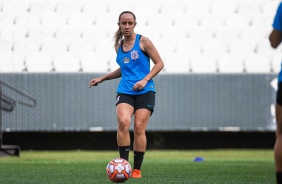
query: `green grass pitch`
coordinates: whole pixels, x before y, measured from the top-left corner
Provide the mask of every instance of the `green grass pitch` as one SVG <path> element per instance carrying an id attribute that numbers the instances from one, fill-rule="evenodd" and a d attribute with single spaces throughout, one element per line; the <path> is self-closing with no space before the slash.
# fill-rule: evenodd
<path id="1" fill-rule="evenodd" d="M 199 184 L 260 184 L 275 184 L 275 175 L 273 155 L 273 150 L 232 150 L 227 150 L 147 150 L 142 167 L 142 179 L 130 179 L 124 183 L 145 184 L 175 184 L 173 183 L 188 184 L 192 183 Z M 118 156 L 118 151 L 22 151 L 20 157 L 0 157 L 0 184 L 91 184 L 95 183 L 100 184 L 112 183 L 106 176 L 106 166 L 110 160 Z M 192 161 L 197 157 L 202 157 L 205 161 L 199 162 Z M 133 167 L 133 153 L 130 151 L 130 162 Z"/>

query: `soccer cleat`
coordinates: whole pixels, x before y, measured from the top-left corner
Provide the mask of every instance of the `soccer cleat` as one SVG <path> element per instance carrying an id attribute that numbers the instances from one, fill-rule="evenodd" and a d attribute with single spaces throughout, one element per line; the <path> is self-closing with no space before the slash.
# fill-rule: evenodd
<path id="1" fill-rule="evenodd" d="M 142 178 L 141 173 L 141 171 L 137 169 L 133 169 L 132 173 L 131 178 Z"/>

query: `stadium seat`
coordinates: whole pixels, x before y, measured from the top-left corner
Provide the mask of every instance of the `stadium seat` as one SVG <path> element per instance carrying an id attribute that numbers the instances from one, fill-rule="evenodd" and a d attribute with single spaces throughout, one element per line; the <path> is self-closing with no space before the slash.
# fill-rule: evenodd
<path id="1" fill-rule="evenodd" d="M 224 25 L 224 23 L 225 23 L 223 18 L 219 16 L 215 16 L 206 15 L 199 17 L 199 25 L 201 29 L 206 30 L 211 30 L 211 28 L 222 29 L 223 29 Z"/>
<path id="2" fill-rule="evenodd" d="M 99 30 L 100 29 L 92 27 L 94 28 L 91 28 L 82 30 L 81 35 L 81 41 L 90 42 L 91 42 L 96 45 L 97 44 L 98 44 L 104 41 L 105 40 L 107 40 L 107 38 L 110 38 L 115 35 L 113 34 L 115 33 L 109 34 L 108 33 L 103 31 L 99 31 Z"/>
<path id="3" fill-rule="evenodd" d="M 199 20 L 197 16 L 183 16 L 183 15 L 175 17 L 173 24 L 176 28 L 181 27 L 186 30 L 188 26 L 189 29 L 193 29 L 199 26 Z M 183 24 L 187 25 L 187 27 L 182 27 L 184 25 Z"/>
<path id="4" fill-rule="evenodd" d="M 158 15 L 160 12 L 160 7 L 159 3 L 155 2 L 153 3 L 151 3 L 149 7 L 147 4 L 141 3 L 143 4 L 138 4 L 138 5 L 134 7 L 134 13 L 135 11 L 136 15 L 140 15 L 137 18 L 137 22 L 139 17 L 140 19 L 142 15 L 145 17 L 153 17 L 149 15 Z"/>
<path id="5" fill-rule="evenodd" d="M 63 53 L 67 52 L 67 44 L 62 42 L 56 41 L 50 41 L 48 42 L 43 42 L 41 45 L 40 50 L 42 53 L 51 54 L 55 55 L 59 53 Z"/>
<path id="6" fill-rule="evenodd" d="M 24 57 L 15 56 L 12 52 L 1 52 L 0 57 L 0 72 L 10 72 L 8 73 L 15 72 L 21 72 L 23 71 L 25 67 L 24 66 Z"/>
<path id="7" fill-rule="evenodd" d="M 159 31 L 161 32 L 155 32 L 157 33 L 153 36 L 156 36 L 156 38 L 155 42 L 158 42 L 158 40 L 173 40 L 175 42 L 177 40 L 187 40 L 189 36 L 189 31 L 185 29 L 184 30 L 180 30 L 175 26 L 171 26 L 171 27 L 167 29 L 163 29 Z M 176 33 L 178 34 L 175 34 Z"/>
<path id="8" fill-rule="evenodd" d="M 186 39 L 188 40 L 177 43 L 175 48 L 176 53 L 181 54 L 185 54 L 185 53 L 190 57 L 200 55 L 202 55 L 203 49 L 203 42 L 200 42 L 196 39 Z"/>
<path id="9" fill-rule="evenodd" d="M 95 28 L 97 28 L 101 31 L 106 31 L 106 32 L 110 30 L 114 31 L 113 32 L 117 30 L 118 28 L 117 22 L 118 22 L 117 18 L 115 18 L 109 14 L 107 15 L 99 15 L 95 17 L 93 18 L 95 18 L 94 23 Z"/>
<path id="10" fill-rule="evenodd" d="M 191 69 L 190 64 L 190 58 L 183 54 L 169 54 L 171 55 L 164 56 L 163 59 L 165 67 L 164 66 L 164 71 L 167 73 L 189 73 L 190 69 Z"/>
<path id="11" fill-rule="evenodd" d="M 211 55 L 193 55 L 191 58 L 190 62 L 191 72 L 196 73 L 214 73 L 218 72 L 217 59 L 215 56 Z"/>
<path id="12" fill-rule="evenodd" d="M 12 50 L 12 42 L 10 42 L 6 40 L 0 40 L 0 49 L 1 53 L 6 52 L 11 52 Z"/>
<path id="13" fill-rule="evenodd" d="M 262 56 L 264 55 L 252 54 L 254 55 L 248 55 L 250 56 L 246 57 L 245 63 L 246 67 L 246 71 L 249 73 L 268 73 L 272 72 L 272 68 L 271 67 L 272 63 L 271 58 L 267 57 Z"/>
<path id="14" fill-rule="evenodd" d="M 73 42 L 69 43 L 68 48 L 68 52 L 71 53 L 72 53 L 78 56 L 82 56 L 89 53 L 93 53 L 95 50 L 93 42 L 87 41 L 89 42 L 78 41 L 80 42 Z"/>
<path id="15" fill-rule="evenodd" d="M 32 28 L 34 29 L 30 29 L 27 34 L 27 40 L 32 42 L 36 42 L 40 44 L 41 43 L 51 41 L 55 40 L 54 39 L 54 31 L 53 29 L 43 28 Z"/>
<path id="16" fill-rule="evenodd" d="M 84 55 L 81 60 L 82 70 L 85 72 L 105 72 L 109 71 L 109 62 L 110 57 L 107 55 L 105 55 L 97 53 L 89 53 Z"/>
<path id="17" fill-rule="evenodd" d="M 207 42 L 208 39 L 209 41 L 213 39 L 214 37 L 214 33 L 210 28 L 209 30 L 200 28 L 201 27 L 195 27 L 197 28 L 192 29 L 194 28 L 189 29 L 189 31 L 188 38 L 192 40 L 197 40 L 203 42 Z"/>
<path id="18" fill-rule="evenodd" d="M 217 59 L 218 69 L 220 73 L 243 73 L 245 70 L 244 57 L 243 57 L 239 55 L 235 56 L 230 54 L 223 54 Z"/>
<path id="19" fill-rule="evenodd" d="M 1 42 L 0 41 L 0 45 L 1 49 L 0 47 L 1 52 L 0 57 L 0 72 L 13 72 L 14 70 L 14 66 L 13 68 L 14 63 L 13 54 L 11 51 L 9 52 L 3 50 L 2 52 L 2 48 L 3 46 Z"/>
<path id="20" fill-rule="evenodd" d="M 93 27 L 95 22 L 93 18 L 91 17 L 84 16 L 80 15 L 77 15 L 73 16 L 69 16 L 68 19 L 68 23 L 67 21 L 68 26 L 75 28 L 82 28 L 84 29 L 91 28 Z"/>
<path id="21" fill-rule="evenodd" d="M 110 54 L 113 50 L 114 52 L 114 43 L 109 40 L 106 40 L 106 39 L 100 42 L 96 42 L 94 43 L 95 45 L 94 44 L 95 49 L 95 53 L 97 53 L 101 56 L 103 56 L 99 54 L 109 55 L 109 52 Z"/>
<path id="22" fill-rule="evenodd" d="M 258 55 L 259 54 L 266 56 L 271 56 L 275 54 L 276 50 L 273 49 L 270 44 L 269 40 L 265 38 L 266 39 L 261 39 L 261 40 L 257 42 L 255 51 Z M 278 49 L 278 53 L 279 51 L 281 49 Z"/>
<path id="23" fill-rule="evenodd" d="M 61 54 L 55 55 L 53 61 L 54 66 L 54 70 L 57 72 L 77 72 L 81 71 L 81 63 L 80 58 L 70 53 L 63 53 Z"/>
<path id="24" fill-rule="evenodd" d="M 111 3 L 113 4 L 109 4 L 108 8 L 108 12 L 111 16 L 116 18 L 117 17 L 118 17 L 121 12 L 124 11 L 130 11 L 134 12 L 134 6 L 130 3 L 123 4 L 117 3 Z M 114 20 L 117 22 L 117 19 Z"/>
<path id="25" fill-rule="evenodd" d="M 271 59 L 271 64 L 273 71 L 273 72 L 277 73 L 280 72 L 281 68 L 281 53 L 276 51 L 275 53 L 276 54 L 272 56 Z"/>
<path id="26" fill-rule="evenodd" d="M 273 21 L 273 17 L 271 16 L 266 16 L 262 14 L 260 15 L 252 16 L 251 19 L 251 27 L 252 25 L 253 29 L 257 29 L 261 30 L 261 29 L 265 30 L 269 30 L 269 32 L 271 28 L 272 30 L 272 27 L 270 26 L 265 26 L 268 25 L 272 25 Z"/>
<path id="27" fill-rule="evenodd" d="M 7 40 L 8 41 L 12 43 L 21 41 L 25 41 L 27 40 L 27 36 L 28 30 L 24 29 L 16 29 L 9 27 L 7 28 L 5 28 L 1 29 L 1 39 Z"/>
<path id="28" fill-rule="evenodd" d="M 259 41 L 256 46 L 256 55 L 259 55 L 265 58 L 269 58 L 271 61 L 271 68 L 273 71 L 274 72 L 278 73 L 280 71 L 281 67 L 281 52 L 282 50 L 280 45 L 277 49 L 274 49 L 272 48 L 268 39 L 264 39 L 264 40 Z"/>
<path id="29" fill-rule="evenodd" d="M 241 16 L 238 14 L 234 14 L 234 15 L 226 17 L 225 20 L 225 26 L 230 29 L 234 29 L 240 31 L 240 30 L 244 30 L 248 29 L 251 25 L 251 17 L 246 15 L 247 14 L 243 14 L 246 16 Z"/>
<path id="30" fill-rule="evenodd" d="M 26 41 L 22 41 L 24 42 L 15 42 L 13 46 L 13 50 L 16 55 L 23 55 L 27 56 L 26 55 L 39 52 L 40 49 L 40 45 L 38 43 L 34 42 Z"/>
<path id="31" fill-rule="evenodd" d="M 147 25 L 148 26 L 152 29 L 153 27 L 154 29 L 154 31 L 158 31 L 158 29 L 161 30 L 161 28 L 166 27 L 164 26 L 170 27 L 172 26 L 174 21 L 173 20 L 171 16 L 168 16 L 161 15 L 153 17 L 152 18 L 148 20 Z"/>
<path id="32" fill-rule="evenodd" d="M 252 42 L 247 42 L 246 44 L 246 41 L 241 39 L 240 39 L 236 41 L 234 39 L 234 41 L 229 43 L 229 51 L 232 55 L 236 56 L 234 55 L 240 55 L 244 56 L 251 55 L 255 53 L 256 45 L 256 43 Z"/>
<path id="33" fill-rule="evenodd" d="M 268 38 L 270 31 L 267 33 L 265 32 L 264 28 L 261 29 L 252 27 L 251 28 L 244 30 L 243 29 L 240 33 L 240 38 L 242 41 L 247 40 L 249 40 L 249 42 L 254 43 L 259 42 L 263 40 L 267 40 L 269 42 Z"/>
<path id="34" fill-rule="evenodd" d="M 37 2 L 39 3 L 31 3 L 28 10 L 29 12 L 30 13 L 35 15 L 36 16 L 41 15 L 39 16 L 46 15 L 44 16 L 54 13 L 55 8 L 53 4 L 51 3 Z"/>
<path id="35" fill-rule="evenodd" d="M 167 56 L 176 52 L 177 51 L 176 48 L 177 41 L 173 39 L 169 40 L 164 39 L 160 39 L 155 41 L 153 40 L 152 40 L 161 57 Z"/>
<path id="36" fill-rule="evenodd" d="M 17 16 L 15 19 L 15 24 L 16 28 L 21 29 L 25 29 L 29 28 L 36 27 L 40 26 L 40 18 L 38 17 L 33 16 L 29 15 L 24 15 L 26 16 Z"/>
<path id="37" fill-rule="evenodd" d="M 174 17 L 177 16 L 182 16 L 185 12 L 185 5 L 184 7 L 182 3 L 171 3 L 167 4 L 164 4 L 160 5 L 160 9 L 159 11 L 161 15 L 174 16 Z"/>
<path id="38" fill-rule="evenodd" d="M 212 40 L 214 41 L 211 41 L 204 43 L 202 49 L 202 53 L 205 55 L 212 55 L 218 57 L 222 54 L 225 54 L 229 52 L 229 47 L 228 43 L 220 40 L 221 41 L 216 40 Z"/>
<path id="39" fill-rule="evenodd" d="M 251 2 L 245 2 L 247 3 L 242 3 L 238 4 L 237 10 L 237 14 L 242 14 L 240 15 L 247 14 L 245 15 L 250 14 L 254 16 L 258 15 L 262 15 L 260 14 L 262 13 L 260 4 L 255 2 L 249 3 Z"/>
<path id="40" fill-rule="evenodd" d="M 240 38 L 240 31 L 239 31 L 225 27 L 226 28 L 218 28 L 220 29 L 216 28 L 214 30 L 214 38 L 218 41 L 229 42 L 233 43 L 231 42 L 236 41 Z"/>
<path id="41" fill-rule="evenodd" d="M 35 53 L 37 54 L 31 54 L 27 56 L 26 55 L 25 63 L 27 72 L 51 72 L 53 69 L 53 65 L 52 61 L 53 59 L 52 55 L 45 54 L 39 53 Z"/>
<path id="42" fill-rule="evenodd" d="M 68 28 L 62 28 L 55 31 L 55 36 L 54 36 L 57 42 L 58 41 L 68 43 L 75 41 L 80 41 L 81 37 L 81 31 L 77 28 L 78 29 Z"/>
<path id="43" fill-rule="evenodd" d="M 109 71 L 114 71 L 119 68 L 119 66 L 116 61 L 116 54 L 114 50 L 110 55 L 109 60 Z"/>
<path id="44" fill-rule="evenodd" d="M 186 16 L 199 16 L 203 15 L 210 14 L 211 10 L 211 5 L 208 3 L 206 3 L 204 7 L 201 2 L 194 1 L 191 1 L 191 3 L 185 3 L 185 6 L 184 4 L 186 11 Z"/>
<path id="45" fill-rule="evenodd" d="M 64 16 L 58 16 L 54 13 L 46 15 L 45 15 L 41 17 L 41 25 L 43 28 L 46 27 L 50 29 L 52 28 L 55 29 L 65 28 L 67 25 L 67 18 Z"/>
<path id="46" fill-rule="evenodd" d="M 103 4 L 91 3 L 87 3 L 82 5 L 82 9 L 81 10 L 82 16 L 90 16 L 90 17 L 99 15 L 103 14 L 108 13 L 108 8 L 107 4 Z"/>
<path id="47" fill-rule="evenodd" d="M 8 28 L 13 26 L 14 24 L 14 20 L 12 16 L 7 15 L 3 15 L 1 16 L 0 17 L 0 28 L 2 28 L 7 27 L 5 28 L 9 27 Z"/>
<path id="48" fill-rule="evenodd" d="M 75 3 L 69 2 L 65 3 L 61 2 L 63 3 L 58 3 L 55 8 L 55 12 L 60 16 L 68 16 L 79 15 L 81 12 L 82 8 L 80 3 L 77 3 L 73 2 Z"/>
<path id="49" fill-rule="evenodd" d="M 223 1 L 219 3 L 212 3 L 211 6 L 210 11 L 211 15 L 221 16 L 222 18 L 232 16 L 237 13 L 237 8 L 238 4 L 234 1 Z"/>
<path id="50" fill-rule="evenodd" d="M 276 11 L 278 7 L 278 3 L 280 3 L 275 1 L 273 3 L 267 2 L 268 3 L 263 3 L 263 5 L 261 5 L 261 11 L 264 16 L 273 18 L 275 15 Z"/>
<path id="51" fill-rule="evenodd" d="M 19 15 L 23 15 L 27 13 L 27 10 L 28 8 L 26 4 L 20 1 L 18 2 L 4 2 L 2 6 L 2 13 L 5 14 L 13 16 Z"/>

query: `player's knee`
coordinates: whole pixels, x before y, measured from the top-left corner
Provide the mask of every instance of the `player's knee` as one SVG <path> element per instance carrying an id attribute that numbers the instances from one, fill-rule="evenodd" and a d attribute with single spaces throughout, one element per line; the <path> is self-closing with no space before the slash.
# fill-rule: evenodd
<path id="1" fill-rule="evenodd" d="M 141 135 L 145 133 L 145 129 L 144 126 L 143 126 L 140 124 L 135 124 L 134 127 L 134 134 L 137 135 Z"/>

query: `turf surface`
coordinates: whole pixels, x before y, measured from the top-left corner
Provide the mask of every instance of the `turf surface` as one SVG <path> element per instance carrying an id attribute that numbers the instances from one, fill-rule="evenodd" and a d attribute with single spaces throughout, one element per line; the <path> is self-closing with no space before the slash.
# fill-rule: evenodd
<path id="1" fill-rule="evenodd" d="M 168 184 L 179 183 L 184 184 L 189 183 L 240 184 L 268 184 L 275 183 L 275 176 L 273 154 L 273 150 L 204 150 L 200 151 L 188 150 L 175 150 L 171 151 L 165 150 L 158 151 L 148 150 L 146 153 L 142 168 L 142 179 L 130 179 L 125 183 L 160 184 Z M 117 157 L 118 153 L 114 151 L 59 151 L 21 151 L 21 157 L 0 157 L 0 184 L 75 184 L 112 183 L 106 176 L 105 168 L 109 161 L 113 158 Z M 193 162 L 196 157 L 204 158 L 202 162 Z M 131 151 L 129 161 L 133 167 L 133 155 Z"/>

